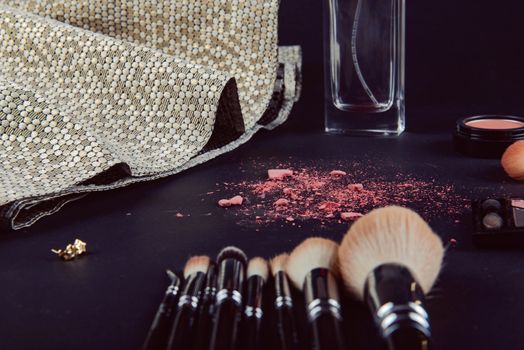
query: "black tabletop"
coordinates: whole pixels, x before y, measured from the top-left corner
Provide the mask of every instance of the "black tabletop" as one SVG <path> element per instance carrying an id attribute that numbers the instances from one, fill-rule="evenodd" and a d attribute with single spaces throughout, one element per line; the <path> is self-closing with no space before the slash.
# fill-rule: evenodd
<path id="1" fill-rule="evenodd" d="M 321 5 L 315 1 L 282 1 L 280 33 L 282 43 L 301 44 L 304 49 L 304 91 L 288 122 L 275 131 L 258 133 L 249 143 L 232 152 L 175 176 L 108 192 L 89 195 L 27 229 L 2 235 L 0 239 L 0 349 L 139 349 L 167 284 L 165 268 L 180 270 L 189 256 L 195 254 L 215 255 L 223 246 L 234 244 L 250 255 L 269 257 L 292 248 L 306 237 L 316 235 L 340 240 L 348 227 L 347 223 L 307 220 L 298 225 L 292 225 L 281 220 L 260 226 L 243 222 L 234 208 L 224 209 L 217 206 L 217 200 L 232 193 L 225 184 L 264 179 L 266 170 L 283 164 L 328 170 L 341 169 L 351 172 L 356 162 L 373 168 L 370 178 L 400 173 L 433 182 L 437 186 L 450 186 L 453 206 L 461 208 L 449 216 L 445 206 L 436 208 L 430 199 L 415 204 L 446 243 L 451 237 L 457 241 L 456 247 L 447 249 L 443 272 L 427 301 L 434 331 L 435 349 L 524 349 L 523 314 L 524 267 L 522 250 L 478 248 L 471 244 L 471 212 L 467 206 L 468 200 L 490 196 L 522 195 L 524 186 L 506 177 L 498 161 L 466 158 L 452 151 L 451 136 L 456 118 L 476 113 L 523 113 L 519 83 L 524 77 L 522 65 L 523 49 L 512 42 L 523 32 L 516 1 L 489 2 L 466 0 L 459 5 L 449 1 L 408 3 L 407 132 L 396 138 L 377 137 L 373 138 L 326 135 L 322 131 Z M 348 339 L 352 349 L 380 349 L 369 315 L 360 303 L 350 298 L 344 303 Z M 79 237 L 88 243 L 88 254 L 74 261 L 62 262 L 49 250 L 61 247 Z"/>

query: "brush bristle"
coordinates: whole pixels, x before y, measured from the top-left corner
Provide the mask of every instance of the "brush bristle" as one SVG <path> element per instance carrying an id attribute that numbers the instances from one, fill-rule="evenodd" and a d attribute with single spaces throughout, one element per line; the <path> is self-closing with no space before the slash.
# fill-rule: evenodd
<path id="1" fill-rule="evenodd" d="M 391 206 L 373 210 L 353 224 L 343 240 L 339 248 L 339 257 L 340 271 L 346 287 L 358 297 L 363 298 L 365 283 L 370 272 L 380 265 L 387 263 L 395 263 L 403 265 L 409 269 L 426 294 L 429 291 L 437 278 L 441 267 L 444 251 L 441 239 L 436 235 L 425 221 L 415 212 L 409 209 L 396 206 Z"/>
<path id="2" fill-rule="evenodd" d="M 304 281 L 307 274 L 312 270 L 318 268 L 326 268 L 336 273 L 335 268 L 336 268 L 338 244 L 331 240 L 323 238 L 314 237 L 307 239 L 297 246 L 290 255 L 286 265 L 286 272 L 292 282 L 298 289 L 302 290 Z"/>
<path id="3" fill-rule="evenodd" d="M 284 271 L 289 257 L 289 253 L 283 253 L 271 259 L 270 264 L 272 274 L 275 275 L 280 271 Z"/>
<path id="4" fill-rule="evenodd" d="M 268 275 L 268 265 L 266 260 L 260 257 L 255 257 L 250 260 L 248 265 L 247 272 L 247 276 L 248 278 L 255 275 L 262 277 L 264 281 L 267 281 Z"/>
<path id="5" fill-rule="evenodd" d="M 243 263 L 244 267 L 247 265 L 247 259 L 248 261 L 246 254 L 240 249 L 236 247 L 232 246 L 229 246 L 222 249 L 217 256 L 217 264 L 220 264 L 222 260 L 227 259 L 235 259 L 240 261 Z"/>
<path id="6" fill-rule="evenodd" d="M 208 269 L 210 262 L 210 258 L 207 256 L 194 256 L 189 259 L 186 264 L 184 268 L 184 278 L 189 278 L 187 277 L 197 272 L 201 272 L 206 273 Z"/>

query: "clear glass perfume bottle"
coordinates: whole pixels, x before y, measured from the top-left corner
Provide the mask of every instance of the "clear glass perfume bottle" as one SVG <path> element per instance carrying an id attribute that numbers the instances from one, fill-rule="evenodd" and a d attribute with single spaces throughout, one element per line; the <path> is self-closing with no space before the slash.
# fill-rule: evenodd
<path id="1" fill-rule="evenodd" d="M 325 128 L 327 132 L 357 134 L 384 134 L 397 135 L 403 132 L 405 127 L 404 79 L 405 53 L 405 0 L 326 0 L 324 4 L 324 62 L 325 84 Z"/>

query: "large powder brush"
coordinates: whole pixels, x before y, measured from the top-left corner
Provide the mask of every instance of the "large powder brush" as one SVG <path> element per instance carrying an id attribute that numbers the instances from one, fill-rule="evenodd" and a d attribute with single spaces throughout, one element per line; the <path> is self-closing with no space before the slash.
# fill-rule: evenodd
<path id="1" fill-rule="evenodd" d="M 444 254 L 444 250 L 441 239 L 434 233 L 426 222 L 414 211 L 400 207 L 392 206 L 374 210 L 354 223 L 344 238 L 339 248 L 339 256 L 340 272 L 346 286 L 355 295 L 366 302 L 371 309 L 380 332 L 391 350 L 417 350 L 428 349 L 431 336 L 431 329 L 428 315 L 424 307 L 424 295 L 429 292 L 439 274 Z"/>

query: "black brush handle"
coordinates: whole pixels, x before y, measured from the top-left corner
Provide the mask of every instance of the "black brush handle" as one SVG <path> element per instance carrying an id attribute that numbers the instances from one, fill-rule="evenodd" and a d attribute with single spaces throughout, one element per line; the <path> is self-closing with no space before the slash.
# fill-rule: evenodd
<path id="1" fill-rule="evenodd" d="M 255 350 L 260 348 L 259 344 L 260 340 L 260 336 L 261 318 L 255 317 L 249 317 L 242 320 L 239 333 L 240 337 L 238 348 L 240 350 Z"/>
<path id="2" fill-rule="evenodd" d="M 167 349 L 176 350 L 186 349 L 190 349 L 192 345 L 192 341 L 194 340 L 194 322 L 196 314 L 196 310 L 189 305 L 184 305 L 179 308 L 176 316 Z"/>
<path id="3" fill-rule="evenodd" d="M 240 326 L 239 349 L 249 349 L 256 350 L 258 347 L 262 319 L 264 314 L 262 308 L 263 292 L 265 281 L 263 277 L 258 275 L 252 275 L 247 279 L 244 293 L 245 307 Z"/>
<path id="4" fill-rule="evenodd" d="M 423 333 L 416 329 L 412 328 L 408 328 L 406 329 L 400 329 L 394 332 L 388 337 L 386 338 L 386 342 L 389 350 L 427 350 L 431 349 L 430 340 Z"/>
<path id="5" fill-rule="evenodd" d="M 170 331 L 178 299 L 177 291 L 173 289 L 176 287 L 170 287 L 164 296 L 155 316 L 142 348 L 142 350 L 152 350 L 165 349 L 167 345 Z"/>
<path id="6" fill-rule="evenodd" d="M 328 313 L 323 313 L 315 319 L 311 321 L 312 337 L 312 348 L 315 350 L 342 350 L 346 349 L 344 343 L 341 331 L 340 332 L 341 322 L 336 317 Z"/>
<path id="7" fill-rule="evenodd" d="M 195 335 L 196 341 L 194 349 L 197 350 L 209 350 L 209 344 L 212 328 L 213 322 L 214 302 L 214 298 L 205 298 L 203 301 L 200 313 L 198 319 L 196 334 Z"/>
<path id="8" fill-rule="evenodd" d="M 212 333 L 209 350 L 234 350 L 236 346 L 237 340 L 238 327 L 241 315 L 241 304 L 231 298 L 229 298 L 224 300 L 219 304 L 217 306 L 213 330 Z"/>
<path id="9" fill-rule="evenodd" d="M 299 346 L 298 335 L 295 318 L 293 310 L 293 303 L 289 283 L 285 273 L 282 269 L 274 274 L 275 296 L 275 308 L 277 319 L 277 332 L 281 350 L 298 350 Z"/>
<path id="10" fill-rule="evenodd" d="M 276 308 L 277 318 L 277 330 L 280 346 L 280 350 L 298 350 L 299 348 L 298 337 L 295 319 L 292 307 L 288 306 L 285 306 Z"/>
<path id="11" fill-rule="evenodd" d="M 199 314 L 196 327 L 195 336 L 195 343 L 194 350 L 208 350 L 210 337 L 212 328 L 212 322 L 216 297 L 217 279 L 217 266 L 215 263 L 211 263 L 206 274 L 206 283 L 204 291 L 201 295 Z"/>
<path id="12" fill-rule="evenodd" d="M 177 350 L 182 349 L 190 349 L 194 340 L 193 337 L 195 328 L 194 326 L 195 320 L 198 315 L 199 297 L 203 286 L 205 282 L 205 273 L 199 271 L 188 276 L 183 286 L 178 304 L 178 309 L 174 321 L 167 349 Z"/>

